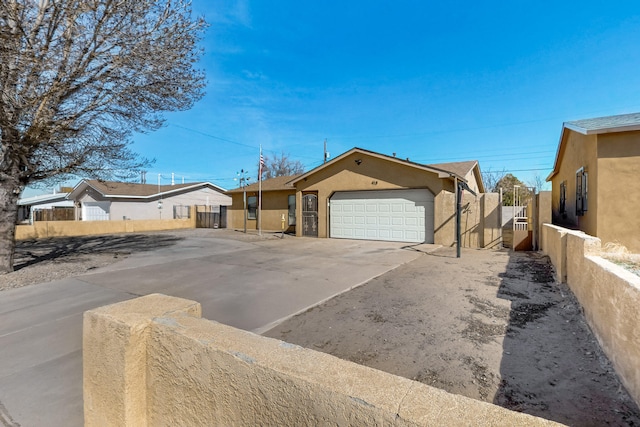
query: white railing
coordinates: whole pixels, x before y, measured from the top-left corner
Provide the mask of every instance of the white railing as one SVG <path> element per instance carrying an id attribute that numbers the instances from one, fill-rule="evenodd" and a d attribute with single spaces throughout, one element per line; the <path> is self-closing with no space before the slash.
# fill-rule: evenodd
<path id="1" fill-rule="evenodd" d="M 526 231 L 528 230 L 528 225 L 527 206 L 514 206 L 513 209 L 514 209 L 513 226 L 513 230 Z"/>

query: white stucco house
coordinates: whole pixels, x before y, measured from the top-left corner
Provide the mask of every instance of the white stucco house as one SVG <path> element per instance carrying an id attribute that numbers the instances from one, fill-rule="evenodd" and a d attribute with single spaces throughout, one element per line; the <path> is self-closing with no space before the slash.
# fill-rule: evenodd
<path id="1" fill-rule="evenodd" d="M 24 198 L 20 198 L 18 201 L 18 223 L 27 222 L 32 223 L 34 214 L 37 210 L 46 210 L 62 208 L 70 209 L 74 207 L 73 201 L 67 199 L 68 192 L 63 189 L 60 191 L 55 191 L 51 194 L 40 195 Z"/>
<path id="2" fill-rule="evenodd" d="M 227 190 L 208 182 L 203 182 L 169 185 L 160 185 L 91 180 L 81 180 L 68 195 L 67 199 L 72 200 L 76 207 L 76 219 L 85 221 L 106 220 L 121 220 L 170 219 L 174 218 L 174 207 L 199 205 L 214 206 L 231 206 L 231 198 L 223 193 Z"/>

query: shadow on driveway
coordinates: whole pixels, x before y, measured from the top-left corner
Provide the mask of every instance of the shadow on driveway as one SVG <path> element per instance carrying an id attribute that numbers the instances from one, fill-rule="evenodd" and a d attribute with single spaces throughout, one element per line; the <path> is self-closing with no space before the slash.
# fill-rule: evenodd
<path id="1" fill-rule="evenodd" d="M 79 237 L 65 237 L 19 241 L 16 245 L 14 268 L 15 272 L 26 267 L 47 261 L 53 261 L 63 258 L 67 259 L 92 254 L 101 254 L 128 255 L 135 252 L 141 252 L 153 250 L 163 247 L 172 246 L 185 238 L 169 234 L 123 234 L 119 235 L 85 236 Z"/>

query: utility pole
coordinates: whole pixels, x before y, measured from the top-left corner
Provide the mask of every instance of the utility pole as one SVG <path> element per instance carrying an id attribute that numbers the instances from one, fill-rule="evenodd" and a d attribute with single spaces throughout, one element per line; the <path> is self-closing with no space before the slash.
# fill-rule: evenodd
<path id="1" fill-rule="evenodd" d="M 162 219 L 162 208 L 163 204 L 162 204 L 161 185 L 161 174 L 158 174 L 158 189 L 159 199 L 158 203 L 159 215 L 160 219 Z"/>
<path id="2" fill-rule="evenodd" d="M 324 142 L 324 150 L 323 163 L 326 163 L 330 155 L 329 151 L 328 153 L 327 150 L 327 140 L 325 137 Z"/>
<path id="3" fill-rule="evenodd" d="M 237 173 L 240 185 L 243 189 L 243 212 L 244 230 L 245 235 L 247 231 L 247 206 L 246 187 L 248 180 L 251 178 L 246 176 L 249 172 L 241 168 L 241 171 Z"/>

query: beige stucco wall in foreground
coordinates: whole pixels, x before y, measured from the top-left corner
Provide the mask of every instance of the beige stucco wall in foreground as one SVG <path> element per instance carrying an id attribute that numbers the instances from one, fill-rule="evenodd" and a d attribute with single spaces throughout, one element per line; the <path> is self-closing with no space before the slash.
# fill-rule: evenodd
<path id="1" fill-rule="evenodd" d="M 549 256 L 557 271 L 564 269 L 566 282 L 582 306 L 588 323 L 606 354 L 612 362 L 623 383 L 636 402 L 640 404 L 640 334 L 638 308 L 640 304 L 640 278 L 623 268 L 601 257 L 601 240 L 583 233 L 545 224 L 542 229 L 545 234 L 545 246 L 542 250 Z M 563 273 L 558 273 L 560 279 Z"/>
<path id="2" fill-rule="evenodd" d="M 83 344 L 85 425 L 90 426 L 175 426 L 219 426 L 290 425 L 481 426 L 495 425 L 548 426 L 559 424 L 450 393 L 328 355 L 243 331 L 200 318 L 199 303 L 155 294 L 86 312 L 84 317 Z"/>

